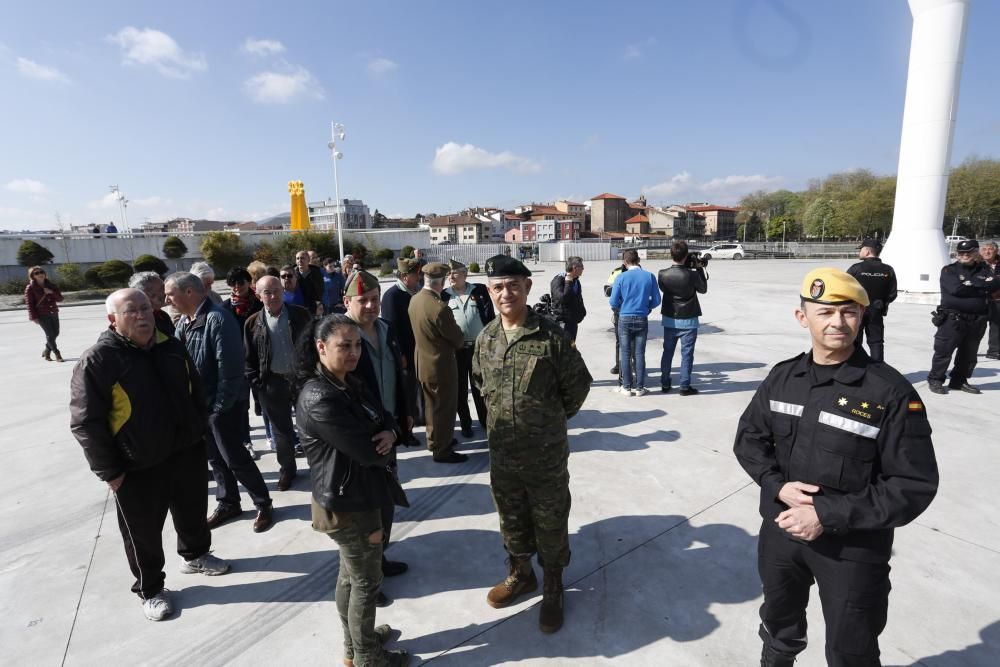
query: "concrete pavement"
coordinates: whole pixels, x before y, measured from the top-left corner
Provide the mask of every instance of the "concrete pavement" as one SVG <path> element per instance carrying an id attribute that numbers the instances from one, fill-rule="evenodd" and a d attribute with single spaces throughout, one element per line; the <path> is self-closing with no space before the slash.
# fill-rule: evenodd
<path id="1" fill-rule="evenodd" d="M 385 591 L 396 601 L 377 616 L 401 631 L 397 644 L 433 665 L 750 665 L 758 659 L 757 609 L 762 599 L 756 569 L 757 491 L 730 451 L 738 417 L 772 364 L 808 348 L 808 335 L 792 318 L 799 281 L 809 269 L 831 262 L 780 261 L 713 261 L 696 354 L 696 397 L 654 394 L 632 399 L 613 393 L 613 336 L 602 286 L 613 264 L 589 262 L 583 280 L 589 315 L 581 325 L 579 346 L 596 380 L 581 414 L 571 421 L 572 562 L 566 573 L 566 626 L 554 636 L 537 631 L 537 596 L 502 611 L 485 605 L 485 591 L 504 575 L 504 556 L 488 485 L 487 456 L 481 436 L 461 447 L 472 455 L 462 466 L 435 465 L 424 451 L 401 450 L 400 470 L 412 507 L 398 513 L 389 557 L 410 563 L 410 573 L 385 581 Z M 42 336 L 21 311 L 0 313 L 0 353 L 8 371 L 0 389 L 5 426 L 0 436 L 7 472 L 0 521 L 0 635 L 4 663 L 33 664 L 329 664 L 340 657 L 342 639 L 333 601 L 336 545 L 309 527 L 308 477 L 301 474 L 290 492 L 276 493 L 277 464 L 266 452 L 259 464 L 274 494 L 277 524 L 265 534 L 252 534 L 250 514 L 213 532 L 215 554 L 232 561 L 234 571 L 220 578 L 178 574 L 172 527 L 164 527 L 167 581 L 179 610 L 168 622 L 149 623 L 129 587 L 131 583 L 108 489 L 92 476 L 68 428 L 68 381 L 73 365 L 41 361 Z M 933 330 L 927 305 L 894 304 L 887 320 L 887 360 L 915 382 L 930 415 L 942 479 L 939 495 L 924 516 L 896 533 L 888 627 L 881 639 L 884 665 L 995 665 L 1000 654 L 1000 522 L 993 491 L 1000 457 L 994 443 L 1000 400 L 1000 363 L 982 359 L 973 380 L 985 393 L 938 396 L 925 390 Z M 60 349 L 74 361 L 105 325 L 102 306 L 64 308 Z M 823 665 L 823 625 L 816 594 L 810 612 L 810 645 L 799 664 Z M 647 353 L 648 387 L 657 388 L 661 330 L 653 323 Z M 533 303 L 559 267 L 543 264 Z M 254 429 L 258 449 L 264 450 L 262 428 Z"/>

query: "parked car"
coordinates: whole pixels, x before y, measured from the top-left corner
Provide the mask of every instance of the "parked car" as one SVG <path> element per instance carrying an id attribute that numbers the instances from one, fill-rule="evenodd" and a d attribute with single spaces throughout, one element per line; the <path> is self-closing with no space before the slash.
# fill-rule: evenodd
<path id="1" fill-rule="evenodd" d="M 953 235 L 945 237 L 946 243 L 951 244 L 963 241 L 968 240 L 966 236 L 957 236 Z"/>
<path id="2" fill-rule="evenodd" d="M 705 259 L 713 259 L 711 258 L 740 260 L 744 258 L 746 253 L 742 245 L 738 243 L 725 243 L 714 245 L 706 250 L 702 251 L 701 256 Z"/>

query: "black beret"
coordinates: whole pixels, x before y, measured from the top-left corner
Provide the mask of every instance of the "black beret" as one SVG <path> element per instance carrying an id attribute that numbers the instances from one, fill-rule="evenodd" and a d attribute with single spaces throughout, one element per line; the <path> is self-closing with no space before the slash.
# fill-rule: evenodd
<path id="1" fill-rule="evenodd" d="M 520 261 L 514 258 L 503 255 L 496 255 L 486 260 L 485 267 L 487 278 L 493 278 L 517 276 L 523 276 L 527 277 L 532 275 L 530 270 Z"/>
<path id="2" fill-rule="evenodd" d="M 882 246 L 881 242 L 877 239 L 865 239 L 859 247 L 859 249 L 867 247 L 872 248 L 876 250 L 881 250 Z"/>
<path id="3" fill-rule="evenodd" d="M 970 252 L 979 248 L 979 243 L 975 240 L 963 240 L 958 243 L 956 247 L 956 252 Z"/>

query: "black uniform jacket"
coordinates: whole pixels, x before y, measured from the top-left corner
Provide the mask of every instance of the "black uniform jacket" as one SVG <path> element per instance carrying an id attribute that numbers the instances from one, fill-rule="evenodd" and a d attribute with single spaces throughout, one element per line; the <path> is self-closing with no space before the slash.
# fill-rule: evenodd
<path id="1" fill-rule="evenodd" d="M 70 423 L 72 432 L 82 447 L 91 469 L 102 481 L 110 481 L 129 471 L 149 468 L 165 461 L 176 452 L 195 446 L 204 446 L 202 438 L 207 428 L 207 413 L 198 374 L 183 344 L 178 340 L 156 330 L 154 346 L 149 350 L 141 349 L 109 327 L 101 334 L 96 344 L 85 352 L 74 368 L 71 384 Z"/>
<path id="2" fill-rule="evenodd" d="M 398 284 L 394 284 L 385 291 L 381 300 L 381 316 L 391 324 L 404 355 L 412 372 L 415 348 L 415 340 L 408 312 L 409 305 L 412 295 L 405 290 L 400 288 Z"/>
<path id="3" fill-rule="evenodd" d="M 869 257 L 856 263 L 847 269 L 847 273 L 856 278 L 865 290 L 869 298 L 871 307 L 883 315 L 888 313 L 888 304 L 897 299 L 897 281 L 894 269 L 890 265 L 884 264 L 879 257 Z"/>
<path id="4" fill-rule="evenodd" d="M 956 261 L 942 268 L 940 277 L 941 299 L 941 308 L 969 315 L 987 315 L 990 292 L 1000 287 L 990 268 L 983 262 L 979 262 L 969 268 Z"/>
<path id="5" fill-rule="evenodd" d="M 734 449 L 740 464 L 761 487 L 760 510 L 766 524 L 787 508 L 777 497 L 785 482 L 796 481 L 818 485 L 822 489 L 814 498 L 814 505 L 825 532 L 810 545 L 819 552 L 846 560 L 881 563 L 889 560 L 895 527 L 907 524 L 923 512 L 937 493 L 938 473 L 926 411 L 919 396 L 907 380 L 888 365 L 874 362 L 860 349 L 825 383 L 814 385 L 810 352 L 777 364 L 760 387 L 740 419 Z"/>
<path id="6" fill-rule="evenodd" d="M 315 502 L 330 512 L 364 511 L 380 508 L 389 501 L 407 507 L 405 495 L 388 467 L 391 455 L 379 456 L 371 437 L 383 430 L 393 431 L 399 437 L 400 429 L 391 415 L 380 408 L 360 378 L 349 375 L 345 386 L 318 369 L 315 375 L 307 380 L 299 392 L 296 409 L 296 422 L 301 435 L 301 443 L 309 464 Z"/>

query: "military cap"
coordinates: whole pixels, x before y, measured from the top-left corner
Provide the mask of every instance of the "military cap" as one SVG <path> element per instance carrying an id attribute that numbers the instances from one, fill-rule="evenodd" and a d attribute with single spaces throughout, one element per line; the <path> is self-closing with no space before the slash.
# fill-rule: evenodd
<path id="1" fill-rule="evenodd" d="M 979 244 L 977 240 L 963 240 L 958 243 L 956 247 L 956 252 L 970 252 L 979 249 Z"/>
<path id="2" fill-rule="evenodd" d="M 839 305 L 854 302 L 864 306 L 869 306 L 869 299 L 866 291 L 854 277 L 836 268 L 825 267 L 816 269 L 808 273 L 803 281 L 800 292 L 801 298 L 807 301 L 831 305 Z"/>
<path id="3" fill-rule="evenodd" d="M 419 260 L 402 258 L 398 260 L 397 269 L 400 274 L 405 274 L 416 273 L 420 268 Z"/>
<path id="4" fill-rule="evenodd" d="M 379 281 L 374 275 L 364 270 L 354 270 L 350 275 L 345 285 L 344 294 L 349 297 L 360 296 L 366 292 L 379 287 Z"/>
<path id="5" fill-rule="evenodd" d="M 864 239 L 859 248 L 859 249 L 867 247 L 867 248 L 871 248 L 877 251 L 881 250 L 883 244 L 877 239 Z"/>
<path id="6" fill-rule="evenodd" d="M 504 255 L 495 255 L 487 260 L 485 264 L 487 278 L 493 278 L 517 276 L 523 276 L 527 277 L 532 275 L 530 270 L 520 261 L 514 258 Z"/>
<path id="7" fill-rule="evenodd" d="M 422 272 L 429 278 L 433 279 L 444 278 L 450 271 L 449 265 L 442 262 L 432 262 L 422 266 Z"/>
<path id="8" fill-rule="evenodd" d="M 453 258 L 449 260 L 450 271 L 453 271 L 467 269 L 467 266 L 463 263 Z"/>

